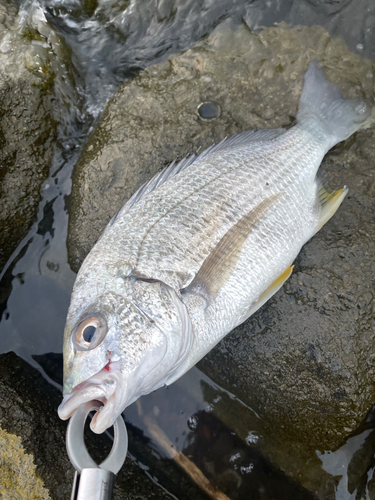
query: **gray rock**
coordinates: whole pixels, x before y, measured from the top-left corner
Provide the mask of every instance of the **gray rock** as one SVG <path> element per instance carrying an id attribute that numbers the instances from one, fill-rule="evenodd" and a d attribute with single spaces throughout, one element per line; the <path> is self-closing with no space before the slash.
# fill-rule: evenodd
<path id="1" fill-rule="evenodd" d="M 65 445 L 66 422 L 62 422 L 57 415 L 57 407 L 61 400 L 61 393 L 53 387 L 34 369 L 13 353 L 9 353 L 0 356 L 0 422 L 1 428 L 9 433 L 19 436 L 25 452 L 33 457 L 37 474 L 42 480 L 52 499 L 70 499 L 74 470 L 67 456 Z M 138 467 L 128 458 L 117 477 L 113 500 L 135 500 L 148 499 L 163 500 L 171 497 L 160 488 Z M 92 455 L 96 460 L 95 452 L 101 457 L 108 453 L 111 443 L 105 436 L 96 436 L 91 434 L 86 437 L 85 441 Z M 22 498 L 35 498 L 30 496 L 30 488 L 31 481 L 27 482 L 23 479 L 18 490 L 19 494 L 23 494 Z M 15 447 L 14 454 L 18 453 L 18 447 Z M 25 490 L 21 491 L 23 482 Z M 6 498 L 19 498 L 15 496 Z M 14 447 L 14 442 L 9 444 Z M 0 452 L 0 462 L 2 457 Z"/>
<path id="2" fill-rule="evenodd" d="M 0 270 L 27 232 L 36 218 L 42 185 L 51 167 L 60 113 L 54 102 L 62 101 L 56 98 L 59 92 L 67 92 L 70 82 L 66 63 L 69 54 L 63 42 L 49 26 L 41 12 L 30 7 L 28 16 L 25 12 L 18 16 L 16 6 L 8 0 L 0 0 L 0 65 L 1 69 L 0 88 L 0 232 Z M 60 81 L 60 90 L 56 92 L 56 80 Z"/>
<path id="3" fill-rule="evenodd" d="M 374 224 L 373 220 L 375 187 L 373 169 L 375 155 L 373 130 L 362 131 L 329 154 L 325 159 L 326 181 L 336 188 L 348 185 L 351 191 L 335 217 L 304 248 L 296 261 L 294 273 L 281 291 L 252 318 L 229 335 L 200 363 L 200 367 L 213 379 L 256 410 L 262 421 L 260 445 L 264 454 L 321 498 L 333 498 L 335 482 L 322 470 L 316 450 L 334 449 L 358 425 L 374 402 L 373 365 L 374 328 L 373 324 Z M 235 32 L 219 29 L 192 48 L 142 72 L 118 91 L 110 102 L 77 165 L 74 175 L 68 242 L 70 263 L 76 270 L 113 214 L 134 191 L 155 172 L 177 157 L 182 157 L 200 147 L 205 148 L 232 134 L 253 128 L 271 128 L 290 124 L 296 113 L 304 75 L 310 61 L 316 56 L 326 68 L 327 77 L 338 83 L 345 96 L 373 97 L 374 68 L 371 62 L 351 53 L 342 41 L 331 38 L 323 28 L 289 27 L 283 24 L 254 35 L 243 26 Z M 217 119 L 203 121 L 196 110 L 201 102 L 214 102 L 220 106 L 221 114 Z M 245 429 L 231 417 L 237 432 L 245 438 Z"/>

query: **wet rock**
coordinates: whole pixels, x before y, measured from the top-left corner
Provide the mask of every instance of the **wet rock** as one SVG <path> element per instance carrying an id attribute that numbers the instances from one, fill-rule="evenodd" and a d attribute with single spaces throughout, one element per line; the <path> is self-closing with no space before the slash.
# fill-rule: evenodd
<path id="1" fill-rule="evenodd" d="M 336 491 L 336 497 L 344 500 L 349 499 L 352 494 L 356 491 L 356 498 L 374 498 L 374 479 L 371 473 L 375 464 L 375 454 L 374 409 L 372 409 L 369 414 L 359 428 L 353 433 L 349 437 L 343 445 L 333 452 L 328 451 L 319 455 L 322 462 L 322 467 L 328 472 L 339 479 Z"/>
<path id="2" fill-rule="evenodd" d="M 375 8 L 373 0 L 267 0 L 237 1 L 217 0 L 213 2 L 198 2 L 194 0 L 161 0 L 157 2 L 153 0 L 137 0 L 137 2 L 126 2 L 89 0 L 73 3 L 60 2 L 53 5 L 53 11 L 58 13 L 61 22 L 65 23 L 67 36 L 78 49 L 78 56 L 87 71 L 86 91 L 89 90 L 91 105 L 94 109 L 104 97 L 109 98 L 110 89 L 116 88 L 116 82 L 122 83 L 121 78 L 128 75 L 133 70 L 142 69 L 152 61 L 160 62 L 161 58 L 187 47 L 209 33 L 228 15 L 239 24 L 243 19 L 252 30 L 257 31 L 266 26 L 271 27 L 284 20 L 291 25 L 323 26 L 328 32 L 345 40 L 351 51 L 374 60 L 375 50 L 373 35 L 375 27 Z M 108 67 L 115 68 L 114 72 L 108 71 Z M 106 74 L 105 85 L 103 81 L 103 74 Z M 110 64 L 108 64 L 108 54 L 110 54 Z M 48 5 L 48 0 L 41 0 Z"/>
<path id="3" fill-rule="evenodd" d="M 8 481 L 7 492 L 3 498 L 37 498 L 70 499 L 74 470 L 66 454 L 65 441 L 66 422 L 62 422 L 57 415 L 57 407 L 61 400 L 61 392 L 53 387 L 34 369 L 13 353 L 0 355 L 0 444 L 7 443 L 11 449 L 0 446 L 0 465 L 8 452 L 13 455 L 14 467 L 10 458 L 6 459 L 7 468 L 0 466 L 0 493 L 4 478 Z M 118 500 L 165 499 L 170 497 L 146 476 L 144 472 L 128 458 L 123 468 L 117 476 L 114 498 Z M 103 457 L 112 444 L 105 436 L 96 436 L 89 434 L 86 438 L 86 443 L 94 458 L 98 455 Z M 31 483 L 25 476 L 25 472 L 32 476 L 41 489 L 41 479 L 44 483 L 44 489 L 40 491 L 39 496 L 30 496 Z M 9 488 L 17 488 L 18 496 L 10 496 Z M 24 462 L 18 463 L 18 456 Z M 35 472 L 33 462 L 37 466 Z"/>
<path id="4" fill-rule="evenodd" d="M 336 189 L 348 184 L 350 193 L 335 217 L 306 245 L 297 259 L 292 277 L 273 299 L 248 321 L 225 338 L 199 365 L 214 380 L 240 398 L 260 415 L 262 422 L 260 448 L 271 460 L 321 498 L 333 498 L 335 484 L 323 470 L 317 452 L 336 448 L 365 416 L 375 400 L 373 357 L 374 336 L 373 307 L 375 182 L 372 165 L 375 159 L 374 130 L 366 130 L 335 148 L 325 159 L 326 181 Z M 81 157 L 74 174 L 68 246 L 71 265 L 77 269 L 112 215 L 135 190 L 154 173 L 174 159 L 247 129 L 279 127 L 293 122 L 302 88 L 303 77 L 310 61 L 316 56 L 326 68 L 326 77 L 338 83 L 345 96 L 373 97 L 374 64 L 349 52 L 343 41 L 331 38 L 323 28 L 289 27 L 282 24 L 255 35 L 243 27 L 236 31 L 219 29 L 192 48 L 142 72 L 118 91 L 112 99 Z M 201 103 L 212 103 L 203 117 L 199 113 Z"/>
<path id="5" fill-rule="evenodd" d="M 361 0 L 357 1 L 349 0 L 332 1 L 310 0 L 290 0 L 280 3 L 276 0 L 264 2 L 256 0 L 251 3 L 247 3 L 243 14 L 243 18 L 250 28 L 256 30 L 266 26 L 271 26 L 284 20 L 294 26 L 300 24 L 312 26 L 318 25 L 323 27 L 332 34 L 345 40 L 352 52 L 360 53 L 365 57 L 374 59 L 375 49 L 372 39 L 372 33 L 375 26 L 374 3 L 370 0 Z"/>
<path id="6" fill-rule="evenodd" d="M 57 125 L 61 120 L 61 114 L 56 103 L 62 104 L 62 100 L 57 97 L 59 93 L 69 93 L 70 81 L 66 62 L 69 55 L 63 42 L 47 23 L 42 12 L 30 7 L 28 15 L 24 10 L 17 13 L 17 7 L 10 1 L 0 0 L 0 64 L 1 68 L 0 91 L 0 246 L 0 270 L 27 232 L 36 218 L 40 196 L 40 190 L 52 164 L 53 150 L 57 134 Z M 56 92 L 56 80 L 62 84 Z"/>

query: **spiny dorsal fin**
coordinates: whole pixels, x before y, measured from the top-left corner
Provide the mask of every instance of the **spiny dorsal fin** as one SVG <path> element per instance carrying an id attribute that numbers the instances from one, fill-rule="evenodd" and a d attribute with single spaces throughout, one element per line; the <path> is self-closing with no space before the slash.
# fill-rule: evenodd
<path id="1" fill-rule="evenodd" d="M 197 293 L 205 297 L 209 306 L 214 301 L 223 286 L 229 278 L 233 271 L 239 259 L 240 253 L 247 238 L 256 225 L 260 222 L 282 194 L 278 193 L 266 199 L 245 215 L 235 224 L 226 233 L 207 257 L 193 280 L 181 293 Z"/>
<path id="2" fill-rule="evenodd" d="M 321 211 L 319 217 L 317 230 L 315 232 L 319 231 L 322 227 L 334 214 L 337 210 L 340 205 L 348 192 L 348 189 L 345 185 L 343 189 L 330 192 L 325 189 L 321 183 L 321 181 L 318 181 L 318 188 L 319 202 L 321 206 Z"/>
<path id="3" fill-rule="evenodd" d="M 285 134 L 285 129 L 279 128 L 275 129 L 249 130 L 235 135 L 218 143 L 202 153 L 199 158 L 203 157 L 209 153 L 211 154 L 220 151 L 234 147 L 244 145 L 253 142 L 269 141 L 275 139 L 281 135 Z"/>
<path id="4" fill-rule="evenodd" d="M 200 160 L 209 155 L 233 147 L 243 145 L 251 142 L 255 142 L 272 140 L 285 133 L 285 129 L 279 128 L 277 129 L 251 130 L 240 133 L 233 136 L 228 139 L 226 138 L 219 143 L 208 148 L 200 154 L 197 152 L 187 156 L 179 162 L 175 160 L 167 167 L 158 173 L 138 189 L 126 203 L 125 205 L 120 208 L 112 218 L 108 225 L 111 226 L 115 221 L 120 213 L 124 214 L 140 200 L 160 186 L 164 184 L 181 172 L 186 170 L 190 166 L 198 160 Z"/>
<path id="5" fill-rule="evenodd" d="M 114 215 L 108 224 L 109 227 L 114 223 L 120 213 L 124 214 L 140 200 L 153 191 L 158 187 L 162 185 L 182 171 L 189 167 L 199 156 L 196 152 L 187 156 L 179 162 L 174 161 L 167 167 L 163 170 L 159 172 L 153 177 L 139 188 L 131 197 Z"/>

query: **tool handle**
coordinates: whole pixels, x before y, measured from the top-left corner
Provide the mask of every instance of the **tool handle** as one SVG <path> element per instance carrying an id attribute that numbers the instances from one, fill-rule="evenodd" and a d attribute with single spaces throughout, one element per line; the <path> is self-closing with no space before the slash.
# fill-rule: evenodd
<path id="1" fill-rule="evenodd" d="M 114 481 L 114 475 L 112 472 L 98 468 L 83 468 L 80 474 L 76 471 L 72 491 L 71 500 L 112 500 Z"/>
<path id="2" fill-rule="evenodd" d="M 70 419 L 67 430 L 66 441 L 68 455 L 72 464 L 76 470 L 72 489 L 71 500 L 111 500 L 113 491 L 114 478 L 124 464 L 127 452 L 128 442 L 128 438 L 125 424 L 121 414 L 114 423 L 114 435 L 112 448 L 107 458 L 99 465 L 91 458 L 84 441 L 84 429 L 86 420 L 90 411 L 98 411 L 103 403 L 94 400 L 83 404 L 78 408 Z"/>

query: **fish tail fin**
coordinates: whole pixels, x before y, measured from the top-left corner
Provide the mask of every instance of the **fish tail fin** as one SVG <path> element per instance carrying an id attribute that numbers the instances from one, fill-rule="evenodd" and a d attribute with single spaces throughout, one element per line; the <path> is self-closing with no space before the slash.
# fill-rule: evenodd
<path id="1" fill-rule="evenodd" d="M 314 118 L 320 122 L 324 127 L 331 139 L 331 143 L 330 147 L 347 138 L 361 127 L 371 114 L 371 108 L 362 99 L 344 99 L 336 85 L 328 81 L 324 78 L 323 71 L 315 58 L 311 63 L 305 75 L 304 81 L 304 85 L 296 121 L 301 122 Z"/>

